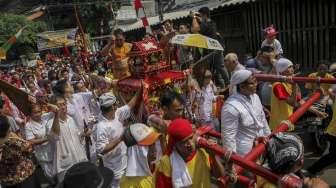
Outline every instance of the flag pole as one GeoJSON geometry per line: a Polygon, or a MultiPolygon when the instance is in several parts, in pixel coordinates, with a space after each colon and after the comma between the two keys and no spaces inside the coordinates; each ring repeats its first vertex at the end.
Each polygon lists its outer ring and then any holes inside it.
{"type": "Polygon", "coordinates": [[[79,28],[81,37],[83,41],[84,49],[84,56],[83,58],[84,64],[86,68],[86,70],[89,70],[87,55],[88,55],[87,46],[87,42],[85,38],[85,34],[79,18],[77,8],[75,4],[74,5],[75,15],[77,24],[79,28]]]}
{"type": "Polygon", "coordinates": [[[140,18],[143,24],[143,26],[146,30],[146,32],[152,34],[152,31],[149,24],[145,11],[142,4],[141,0],[135,0],[134,3],[134,9],[135,9],[137,14],[137,18],[140,18]]]}

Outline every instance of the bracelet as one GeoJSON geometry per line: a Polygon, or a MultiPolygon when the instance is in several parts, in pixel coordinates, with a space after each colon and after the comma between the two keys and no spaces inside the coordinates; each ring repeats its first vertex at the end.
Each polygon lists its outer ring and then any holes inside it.
{"type": "Polygon", "coordinates": [[[232,156],[232,151],[229,150],[225,152],[223,159],[224,159],[224,163],[227,164],[230,162],[231,154],[232,156]]]}

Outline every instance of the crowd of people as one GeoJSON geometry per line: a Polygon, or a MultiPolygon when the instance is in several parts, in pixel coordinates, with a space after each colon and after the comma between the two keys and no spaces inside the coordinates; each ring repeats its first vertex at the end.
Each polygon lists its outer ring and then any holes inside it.
{"type": "MultiPolygon", "coordinates": [[[[8,91],[1,89],[0,112],[0,185],[4,188],[70,187],[149,188],[153,187],[164,188],[200,187],[209,188],[216,183],[216,178],[225,176],[234,169],[219,156],[210,149],[199,147],[197,143],[199,136],[197,129],[204,124],[221,133],[221,139],[210,139],[227,149],[242,156],[248,154],[258,142],[266,142],[266,151],[260,162],[263,167],[283,177],[292,177],[300,179],[294,187],[324,188],[330,186],[315,175],[336,160],[336,112],[332,117],[326,132],[330,145],[329,152],[305,171],[302,169],[304,161],[304,149],[302,139],[292,132],[276,134],[270,137],[272,131],[305,102],[299,86],[290,79],[295,76],[297,67],[288,59],[284,57],[285,53],[276,37],[278,33],[273,25],[265,28],[265,37],[256,56],[240,63],[236,53],[217,53],[196,66],[192,64],[209,53],[209,50],[197,48],[171,45],[168,41],[176,34],[199,33],[218,40],[222,40],[215,23],[210,19],[210,10],[206,6],[197,13],[192,14],[192,24],[180,24],[177,32],[169,19],[163,23],[163,32],[144,36],[158,41],[164,50],[164,58],[178,69],[185,69],[187,77],[181,88],[167,88],[159,97],[159,110],[149,113],[142,107],[145,85],[142,81],[140,89],[125,101],[118,91],[117,80],[120,75],[120,67],[125,68],[125,61],[132,48],[132,44],[125,42],[125,34],[119,29],[115,31],[107,45],[99,53],[102,60],[93,64],[86,64],[74,57],[57,56],[48,54],[33,67],[18,67],[0,72],[0,79],[29,94],[25,112],[17,106],[18,98],[8,96],[8,91]],[[281,75],[289,78],[286,82],[258,82],[254,73],[281,75]]],[[[330,85],[311,83],[305,85],[307,96],[317,89],[323,94],[320,101],[324,106],[331,105],[336,109],[336,105],[333,101],[336,95],[336,88],[330,85]]],[[[308,76],[318,78],[333,78],[334,64],[329,69],[327,64],[320,63],[317,71],[308,76]]],[[[286,178],[277,184],[257,175],[255,186],[265,188],[286,185],[286,178]]],[[[329,115],[312,107],[308,110],[320,118],[325,118],[329,115]]],[[[252,173],[243,172],[251,179],[256,178],[252,173]]]]}

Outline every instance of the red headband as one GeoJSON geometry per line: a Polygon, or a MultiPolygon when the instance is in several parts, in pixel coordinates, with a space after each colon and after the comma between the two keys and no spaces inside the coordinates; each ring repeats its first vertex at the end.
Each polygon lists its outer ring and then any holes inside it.
{"type": "Polygon", "coordinates": [[[188,120],[184,119],[174,119],[170,124],[167,131],[168,133],[168,142],[167,153],[169,156],[172,152],[173,148],[176,144],[177,142],[181,141],[190,136],[193,134],[193,130],[191,124],[188,120]]]}

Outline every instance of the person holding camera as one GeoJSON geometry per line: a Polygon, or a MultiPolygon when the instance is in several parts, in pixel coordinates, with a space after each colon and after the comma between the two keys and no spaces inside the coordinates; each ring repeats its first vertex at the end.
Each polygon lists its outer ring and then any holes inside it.
{"type": "Polygon", "coordinates": [[[195,13],[191,13],[192,19],[192,26],[191,31],[194,33],[199,33],[208,37],[215,39],[217,39],[217,32],[216,23],[210,19],[210,9],[207,7],[202,7],[199,11],[195,13]]]}
{"type": "MultiPolygon", "coordinates": [[[[214,39],[218,40],[222,45],[223,47],[222,39],[221,35],[217,32],[216,24],[210,17],[210,9],[207,7],[203,7],[197,12],[199,13],[191,13],[192,19],[192,23],[191,32],[194,33],[198,33],[211,38],[214,39]]],[[[216,53],[210,58],[210,62],[212,62],[213,66],[213,70],[217,70],[216,71],[215,75],[217,79],[217,85],[223,88],[225,84],[225,80],[228,81],[228,74],[223,65],[224,61],[224,57],[222,52],[218,52],[220,53],[216,53]]],[[[202,55],[203,56],[204,56],[210,53],[207,49],[202,55]]]]}

